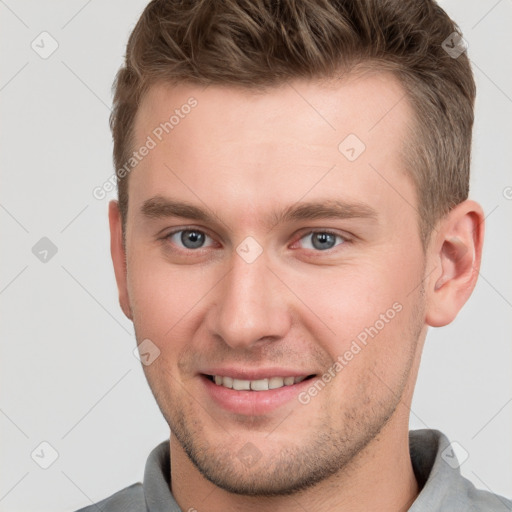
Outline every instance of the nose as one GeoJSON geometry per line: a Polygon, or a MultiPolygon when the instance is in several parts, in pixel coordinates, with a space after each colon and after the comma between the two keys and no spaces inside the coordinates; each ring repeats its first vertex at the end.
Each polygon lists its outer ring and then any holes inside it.
{"type": "Polygon", "coordinates": [[[290,312],[287,308],[287,303],[290,299],[290,293],[279,279],[268,267],[268,261],[263,252],[255,261],[248,263],[234,251],[232,261],[231,270],[216,288],[215,293],[215,307],[209,309],[209,329],[211,335],[222,338],[225,343],[234,349],[249,349],[258,344],[271,341],[275,341],[284,337],[290,328],[291,323],[290,312]]]}

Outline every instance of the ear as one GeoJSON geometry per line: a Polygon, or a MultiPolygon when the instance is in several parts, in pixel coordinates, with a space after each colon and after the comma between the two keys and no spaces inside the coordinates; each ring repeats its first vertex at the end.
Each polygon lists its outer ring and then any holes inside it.
{"type": "Polygon", "coordinates": [[[127,269],[125,249],[123,245],[122,234],[122,227],[121,218],[118,201],[112,199],[109,203],[109,218],[111,242],[111,253],[114,269],[119,295],[119,300],[121,308],[125,315],[131,320],[133,320],[132,310],[131,310],[127,287],[127,269]]]}
{"type": "Polygon", "coordinates": [[[432,236],[428,251],[430,260],[428,268],[435,268],[427,281],[427,300],[426,323],[433,327],[440,327],[451,323],[470,296],[476,284],[480,267],[484,232],[484,214],[480,205],[474,201],[466,200],[455,207],[440,221],[432,236]]]}

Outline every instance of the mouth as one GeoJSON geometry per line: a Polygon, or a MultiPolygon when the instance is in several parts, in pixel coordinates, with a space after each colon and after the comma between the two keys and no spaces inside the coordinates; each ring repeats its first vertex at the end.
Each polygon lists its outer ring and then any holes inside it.
{"type": "Polygon", "coordinates": [[[291,371],[286,369],[287,375],[281,375],[277,369],[272,369],[267,377],[263,370],[255,371],[238,371],[234,369],[229,369],[230,375],[222,375],[221,371],[198,374],[204,391],[211,401],[212,406],[220,408],[233,414],[237,417],[241,415],[250,416],[264,416],[270,414],[288,404],[299,403],[297,399],[299,395],[311,386],[311,380],[315,378],[317,374],[301,374],[290,375],[291,371]],[[244,379],[239,377],[252,377],[252,379],[244,379]]]}
{"type": "Polygon", "coordinates": [[[312,379],[316,375],[298,376],[294,377],[292,376],[282,377],[276,376],[253,380],[237,379],[229,376],[211,375],[202,374],[202,375],[218,386],[239,391],[267,391],[297,384],[306,380],[312,379]]]}

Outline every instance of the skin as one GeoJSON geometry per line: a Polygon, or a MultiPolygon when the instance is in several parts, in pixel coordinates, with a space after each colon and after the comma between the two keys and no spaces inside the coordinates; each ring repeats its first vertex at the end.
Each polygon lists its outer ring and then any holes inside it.
{"type": "Polygon", "coordinates": [[[138,344],[148,338],[160,349],[160,356],[143,370],[171,432],[171,489],[182,510],[235,511],[407,510],[419,492],[410,461],[408,442],[409,411],[427,327],[450,324],[471,293],[476,283],[481,257],[484,215],[480,206],[469,199],[453,209],[437,224],[425,253],[422,248],[417,221],[417,193],[401,159],[401,143],[408,135],[414,114],[399,83],[387,73],[364,74],[326,82],[300,80],[260,93],[230,87],[157,84],[150,89],[139,109],[135,126],[135,147],[141,146],[152,131],[192,95],[199,104],[130,173],[125,251],[117,201],[110,202],[111,249],[122,310],[133,321],[138,344]],[[209,365],[228,365],[242,368],[283,367],[321,376],[349,349],[353,340],[397,302],[402,308],[332,380],[305,405],[294,399],[267,414],[234,414],[219,407],[210,398],[198,373],[209,365]],[[268,214],[301,202],[331,200],[365,204],[375,210],[377,218],[321,218],[268,225],[268,214]],[[146,218],[140,211],[145,200],[159,195],[207,209],[211,219],[199,221],[180,217],[146,218]],[[365,143],[367,149],[352,163],[337,149],[340,142],[351,132],[365,143]],[[178,235],[164,239],[173,229],[196,229],[208,234],[201,249],[186,248],[178,235]],[[247,236],[252,236],[264,250],[254,262],[248,264],[235,250],[247,236]],[[327,251],[314,248],[311,232],[328,229],[339,235],[327,251]],[[259,457],[253,465],[244,464],[238,452],[249,442],[259,457]]]}

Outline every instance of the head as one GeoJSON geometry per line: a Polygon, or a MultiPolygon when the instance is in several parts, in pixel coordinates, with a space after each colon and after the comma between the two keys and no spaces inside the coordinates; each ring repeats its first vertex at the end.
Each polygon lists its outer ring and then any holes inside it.
{"type": "Polygon", "coordinates": [[[110,204],[113,259],[123,312],[133,320],[138,343],[149,343],[157,357],[143,370],[178,445],[205,478],[227,490],[241,494],[264,495],[286,494],[310,486],[356,463],[358,457],[372,445],[385,444],[385,431],[406,431],[410,401],[427,327],[450,323],[474,289],[481,251],[484,217],[478,204],[467,200],[475,86],[466,54],[453,59],[441,45],[458,28],[434,2],[366,1],[326,2],[257,1],[185,2],[157,0],[148,5],[130,36],[125,64],[116,77],[112,126],[119,201],[110,204]],[[271,407],[247,399],[237,412],[218,404],[208,376],[218,374],[263,377],[265,373],[310,377],[289,389],[294,398],[271,407]],[[245,453],[255,462],[247,465],[245,453]]]}

